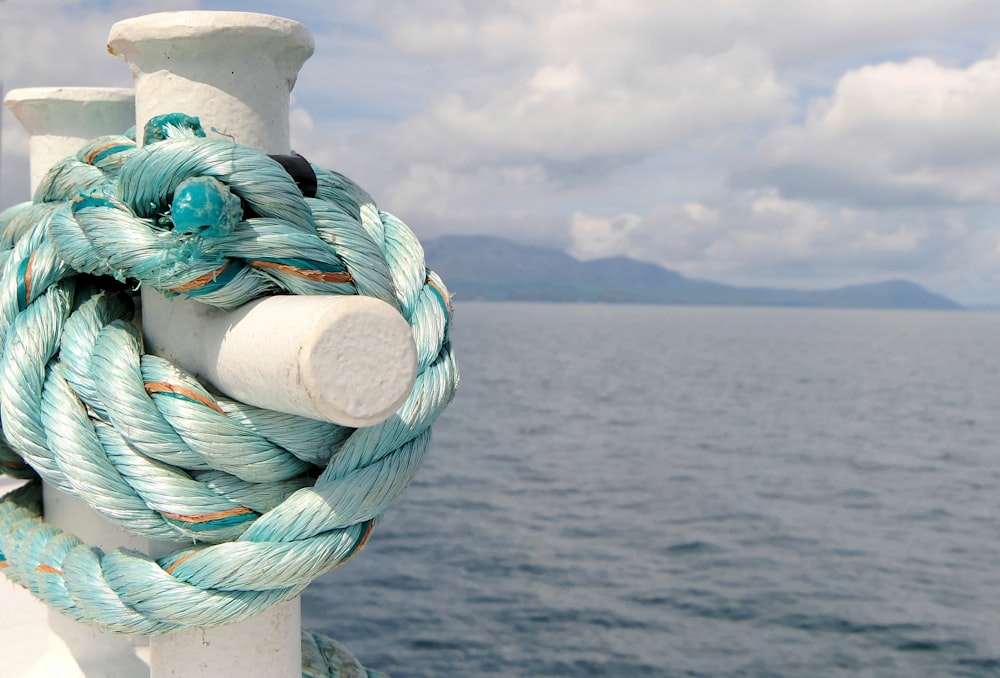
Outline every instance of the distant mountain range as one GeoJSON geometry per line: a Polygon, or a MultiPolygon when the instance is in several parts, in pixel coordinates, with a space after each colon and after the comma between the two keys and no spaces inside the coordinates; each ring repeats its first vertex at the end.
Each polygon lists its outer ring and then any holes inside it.
{"type": "Polygon", "coordinates": [[[730,305],[900,309],[961,309],[960,304],[907,280],[895,280],[820,290],[733,286],[687,277],[657,265],[622,257],[616,257],[582,261],[557,250],[517,244],[500,238],[484,236],[443,236],[424,243],[427,265],[440,274],[457,300],[643,303],[648,304],[730,305]]]}

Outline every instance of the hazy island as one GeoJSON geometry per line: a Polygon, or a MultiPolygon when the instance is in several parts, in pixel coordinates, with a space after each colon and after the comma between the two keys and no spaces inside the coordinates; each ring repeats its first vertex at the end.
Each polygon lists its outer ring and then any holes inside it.
{"type": "Polygon", "coordinates": [[[623,257],[617,257],[582,261],[558,250],[517,244],[497,237],[448,235],[427,241],[424,245],[428,266],[441,274],[457,301],[524,301],[756,306],[960,310],[962,306],[911,281],[893,280],[818,290],[734,286],[687,277],[657,265],[623,257]]]}

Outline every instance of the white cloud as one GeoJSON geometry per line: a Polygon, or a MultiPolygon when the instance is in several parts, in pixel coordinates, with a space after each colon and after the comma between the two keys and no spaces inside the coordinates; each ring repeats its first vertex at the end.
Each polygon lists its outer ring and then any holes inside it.
{"type": "Polygon", "coordinates": [[[1000,55],[978,61],[964,68],[948,67],[925,58],[867,66],[845,73],[830,96],[813,102],[803,123],[776,129],[760,143],[761,173],[764,182],[775,182],[791,194],[873,204],[945,201],[998,203],[997,185],[1000,181],[1000,131],[996,111],[1000,109],[1000,55]]]}
{"type": "Polygon", "coordinates": [[[517,63],[558,62],[579,53],[600,52],[611,59],[643,63],[642,55],[653,53],[669,58],[676,55],[721,52],[740,42],[754,44],[783,61],[809,59],[829,53],[874,46],[880,48],[899,40],[937,34],[971,21],[1000,16],[1000,8],[991,0],[812,0],[796,2],[785,0],[704,0],[700,2],[651,2],[647,0],[482,0],[459,2],[452,0],[387,0],[368,6],[372,17],[384,26],[395,45],[413,54],[443,59],[472,58],[496,68],[517,63]]]}
{"type": "Polygon", "coordinates": [[[642,216],[632,213],[624,213],[611,218],[603,218],[577,212],[572,215],[570,231],[572,243],[569,253],[580,259],[588,259],[620,255],[626,255],[631,253],[630,233],[642,224],[642,216]]]}
{"type": "Polygon", "coordinates": [[[393,140],[416,157],[448,162],[459,166],[535,158],[554,163],[573,163],[606,158],[633,158],[649,155],[689,135],[711,133],[728,125],[752,123],[755,119],[780,114],[788,102],[789,92],[777,82],[765,55],[752,47],[738,45],[722,53],[686,55],[674,61],[639,65],[623,63],[602,73],[576,62],[545,64],[497,85],[489,96],[461,90],[446,96],[423,115],[400,125],[392,134],[393,140]]]}
{"type": "Polygon", "coordinates": [[[571,230],[574,238],[572,252],[581,259],[623,255],[657,263],[693,277],[709,278],[736,284],[759,284],[813,286],[876,278],[938,274],[938,270],[919,271],[932,255],[941,257],[966,249],[968,229],[964,215],[958,211],[928,214],[911,208],[887,211],[844,208],[827,208],[781,196],[777,191],[770,190],[755,194],[746,194],[717,205],[695,203],[658,205],[642,216],[630,212],[607,217],[579,212],[573,216],[571,230]]]}
{"type": "Polygon", "coordinates": [[[778,81],[767,51],[751,42],[716,33],[715,38],[685,49],[685,25],[697,24],[701,32],[716,24],[716,18],[708,7],[689,14],[663,9],[672,3],[542,2],[534,3],[438,4],[434,11],[398,4],[378,15],[399,47],[428,58],[463,61],[467,68],[438,92],[428,107],[382,135],[409,157],[461,166],[490,162],[537,160],[556,164],[611,160],[619,162],[655,153],[667,145],[692,135],[711,134],[729,126],[741,126],[787,111],[792,92],[778,81]]]}

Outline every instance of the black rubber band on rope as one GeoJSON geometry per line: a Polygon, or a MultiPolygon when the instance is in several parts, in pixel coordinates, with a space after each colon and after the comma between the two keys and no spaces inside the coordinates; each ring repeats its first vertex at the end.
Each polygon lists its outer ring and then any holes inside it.
{"type": "Polygon", "coordinates": [[[290,155],[278,154],[269,156],[280,164],[296,183],[304,197],[311,198],[316,196],[318,187],[316,174],[311,165],[303,156],[296,153],[290,155]]]}
{"type": "MultiPolygon", "coordinates": [[[[316,196],[318,188],[318,183],[316,175],[309,161],[299,154],[295,153],[290,155],[282,154],[269,155],[269,157],[279,163],[294,181],[304,197],[311,198],[316,196]]],[[[253,218],[260,216],[245,201],[241,201],[245,219],[253,218]]]]}

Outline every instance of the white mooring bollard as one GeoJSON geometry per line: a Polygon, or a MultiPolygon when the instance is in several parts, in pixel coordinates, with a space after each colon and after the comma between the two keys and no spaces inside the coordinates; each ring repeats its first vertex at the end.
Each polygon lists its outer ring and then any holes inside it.
{"type": "Polygon", "coordinates": [[[85,143],[98,136],[123,133],[134,124],[135,109],[134,91],[128,88],[76,87],[38,87],[11,90],[4,98],[4,103],[29,134],[30,190],[33,195],[48,170],[61,160],[76,153],[85,143]]]}
{"type": "MultiPolygon", "coordinates": [[[[416,353],[407,322],[387,304],[363,297],[271,297],[228,313],[188,300],[170,300],[144,287],[142,321],[147,350],[170,359],[229,396],[255,405],[353,426],[372,425],[391,415],[408,395],[416,374],[416,353]]],[[[32,144],[32,191],[49,166],[94,136],[122,131],[136,121],[139,131],[150,117],[176,111],[200,117],[205,130],[272,153],[289,153],[288,103],[298,70],[314,49],[312,38],[301,24],[276,17],[240,12],[181,12],[149,15],[113,25],[108,50],[128,61],[136,86],[134,119],[95,131],[81,123],[78,137],[59,128],[71,148],[40,144],[37,158],[32,144]]],[[[234,674],[246,678],[281,678],[301,675],[300,610],[298,597],[241,623],[150,638],[145,664],[132,642],[51,614],[49,641],[40,660],[26,645],[27,657],[14,674],[23,676],[195,678],[234,674]]],[[[45,488],[46,519],[101,548],[128,546],[157,556],[173,550],[176,545],[139,539],[114,527],[76,498],[45,488]]],[[[54,135],[46,127],[25,125],[31,135],[54,135]]],[[[0,606],[0,630],[7,626],[6,610],[0,606]]],[[[0,673],[13,672],[9,653],[0,673]]],[[[88,99],[89,112],[99,109],[88,99]]]]}
{"type": "MultiPolygon", "coordinates": [[[[416,376],[416,352],[407,322],[384,302],[358,298],[277,296],[256,302],[227,314],[190,300],[171,300],[143,287],[143,331],[151,351],[170,358],[230,396],[256,405],[354,426],[375,424],[389,416],[407,397],[416,376]]],[[[297,22],[266,15],[237,12],[180,12],[150,15],[120,22],[112,26],[108,50],[129,62],[136,89],[137,126],[140,130],[152,116],[178,112],[199,117],[204,129],[272,154],[289,154],[289,97],[300,67],[312,53],[315,43],[306,28],[297,22]]],[[[244,678],[288,678],[301,676],[300,611],[298,597],[244,622],[150,638],[152,678],[214,678],[220,675],[238,675],[244,678]]]]}
{"type": "MultiPolygon", "coordinates": [[[[51,676],[129,678],[149,675],[147,639],[117,636],[74,621],[47,607],[21,588],[7,582],[0,597],[0,627],[16,652],[7,652],[0,666],[0,674],[30,678],[47,678],[51,676]]],[[[97,136],[122,133],[135,123],[134,90],[122,88],[48,87],[16,89],[6,95],[4,103],[29,134],[31,193],[35,191],[48,170],[63,158],[75,154],[83,144],[97,136]]],[[[125,547],[148,552],[154,547],[149,540],[130,534],[106,521],[79,499],[61,492],[45,483],[43,490],[46,521],[102,549],[125,547]]]]}

